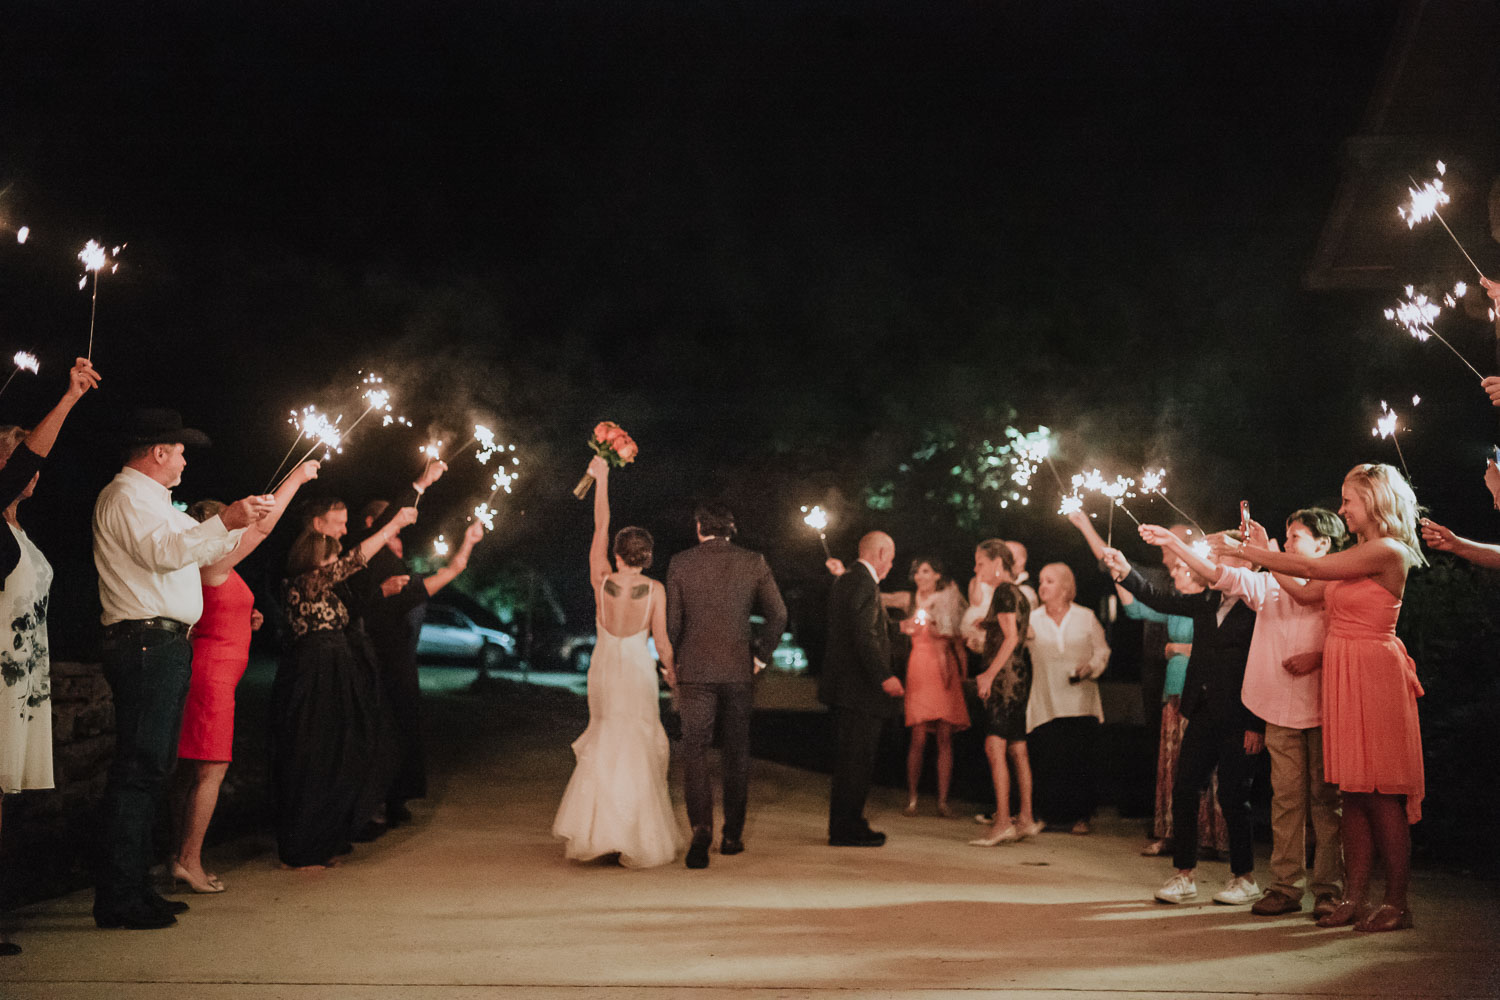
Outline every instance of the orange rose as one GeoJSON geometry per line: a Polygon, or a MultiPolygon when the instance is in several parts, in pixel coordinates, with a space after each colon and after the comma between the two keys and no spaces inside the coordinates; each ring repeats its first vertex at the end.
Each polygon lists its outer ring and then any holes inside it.
{"type": "Polygon", "coordinates": [[[638,446],[628,434],[621,431],[619,437],[611,444],[622,463],[632,462],[638,453],[638,446]]]}
{"type": "Polygon", "coordinates": [[[615,436],[622,432],[619,425],[610,421],[604,421],[596,425],[593,434],[594,439],[599,442],[605,444],[609,444],[615,436]]]}

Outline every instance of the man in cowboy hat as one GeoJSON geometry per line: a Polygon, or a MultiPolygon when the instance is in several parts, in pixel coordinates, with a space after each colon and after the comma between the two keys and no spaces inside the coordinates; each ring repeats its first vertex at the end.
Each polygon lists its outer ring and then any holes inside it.
{"type": "Polygon", "coordinates": [[[103,798],[103,858],[99,868],[93,913],[98,927],[156,928],[168,926],[187,905],[166,901],[150,888],[148,878],[153,823],[166,780],[175,761],[178,732],[189,681],[192,650],[186,634],[203,612],[199,567],[234,551],[245,528],[272,510],[273,497],[252,495],[229,506],[218,516],[200,523],[172,506],[171,489],[179,484],[186,463],[185,446],[206,447],[211,442],[201,431],[185,427],[176,410],[146,409],[132,413],[125,430],[125,466],[98,496],[93,519],[95,565],[98,572],[104,630],[103,669],[112,692],[115,709],[117,747],[103,798]]]}

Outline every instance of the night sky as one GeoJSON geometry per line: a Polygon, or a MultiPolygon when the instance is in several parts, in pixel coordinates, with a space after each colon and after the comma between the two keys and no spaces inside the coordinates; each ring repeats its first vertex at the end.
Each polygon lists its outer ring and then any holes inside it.
{"type": "MultiPolygon", "coordinates": [[[[357,504],[414,476],[425,431],[485,419],[522,448],[524,479],[485,558],[536,565],[568,601],[582,592],[589,515],[566,493],[589,457],[582,443],[597,419],[619,420],[642,442],[642,459],[617,477],[617,525],[637,521],[657,533],[662,558],[689,543],[692,500],[722,496],[739,509],[745,541],[768,552],[787,587],[816,587],[821,556],[796,507],[826,502],[841,516],[831,542],[845,555],[863,527],[890,526],[904,557],[929,549],[962,561],[975,538],[919,504],[873,513],[861,499],[932,435],[969,439],[1044,423],[1061,432],[1065,472],[1086,464],[1134,475],[1146,460],[1167,465],[1178,502],[1223,527],[1243,497],[1272,526],[1294,507],[1335,498],[1342,473],[1357,460],[1395,460],[1394,448],[1369,436],[1380,399],[1425,398],[1403,443],[1420,495],[1458,529],[1485,533],[1479,458],[1495,423],[1467,372],[1437,344],[1418,345],[1380,317],[1390,295],[1307,292],[1302,279],[1339,179],[1341,143],[1358,130],[1390,42],[1394,2],[670,3],[552,2],[158,5],[123,14],[117,4],[9,3],[0,44],[0,224],[32,227],[26,246],[0,239],[0,349],[34,348],[44,364],[0,398],[0,419],[31,423],[60,392],[62,369],[87,341],[88,305],[75,255],[86,239],[129,244],[100,286],[95,361],[107,388],[81,404],[24,519],[60,568],[59,601],[87,602],[87,510],[115,467],[108,431],[132,404],[172,404],[217,443],[191,462],[180,498],[259,492],[290,441],[287,410],[351,394],[362,368],[384,374],[417,432],[365,429],[315,486],[357,504]]],[[[987,495],[982,532],[1029,540],[1038,559],[1088,560],[1039,481],[1036,508],[1001,511],[987,495]]],[[[460,466],[425,505],[411,546],[455,525],[484,491],[482,470],[460,466]]],[[[1457,324],[1450,337],[1484,368],[1492,341],[1483,324],[1457,324]]],[[[1442,259],[1431,277],[1463,278],[1462,259],[1442,259]]]]}

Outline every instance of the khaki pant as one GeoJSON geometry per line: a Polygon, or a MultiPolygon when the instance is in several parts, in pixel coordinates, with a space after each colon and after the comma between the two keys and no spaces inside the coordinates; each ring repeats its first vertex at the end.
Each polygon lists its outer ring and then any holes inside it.
{"type": "Polygon", "coordinates": [[[1265,745],[1270,756],[1272,793],[1271,816],[1273,842],[1271,862],[1272,889],[1295,900],[1301,900],[1303,890],[1300,883],[1305,875],[1306,829],[1310,817],[1316,837],[1314,868],[1308,888],[1315,895],[1328,892],[1340,897],[1343,874],[1343,855],[1340,831],[1341,801],[1338,787],[1324,781],[1322,728],[1296,729],[1267,724],[1265,745]]]}

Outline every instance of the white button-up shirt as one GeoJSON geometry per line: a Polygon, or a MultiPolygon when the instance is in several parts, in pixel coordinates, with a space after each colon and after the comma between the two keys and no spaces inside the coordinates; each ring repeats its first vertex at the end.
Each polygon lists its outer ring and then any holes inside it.
{"type": "Polygon", "coordinates": [[[1033,676],[1026,723],[1028,732],[1056,718],[1091,716],[1103,722],[1102,702],[1096,680],[1104,671],[1111,653],[1102,626],[1091,611],[1075,603],[1070,605],[1061,623],[1055,622],[1044,607],[1037,608],[1029,617],[1032,636],[1028,646],[1033,666],[1033,676]],[[1071,684],[1068,679],[1082,666],[1087,666],[1087,679],[1071,684]]]}
{"type": "Polygon", "coordinates": [[[106,626],[120,621],[167,617],[192,625],[201,617],[203,604],[199,566],[213,562],[233,551],[245,529],[229,531],[218,516],[200,523],[172,506],[170,490],[137,470],[124,467],[99,495],[93,517],[93,550],[103,611],[101,620],[106,626]]]}
{"type": "Polygon", "coordinates": [[[1326,615],[1322,605],[1301,605],[1283,590],[1271,574],[1235,567],[1222,567],[1213,588],[1241,599],[1258,614],[1248,653],[1241,700],[1250,711],[1270,724],[1293,729],[1308,729],[1321,725],[1321,670],[1297,677],[1284,670],[1283,661],[1295,655],[1322,650],[1327,629],[1326,615]]]}

